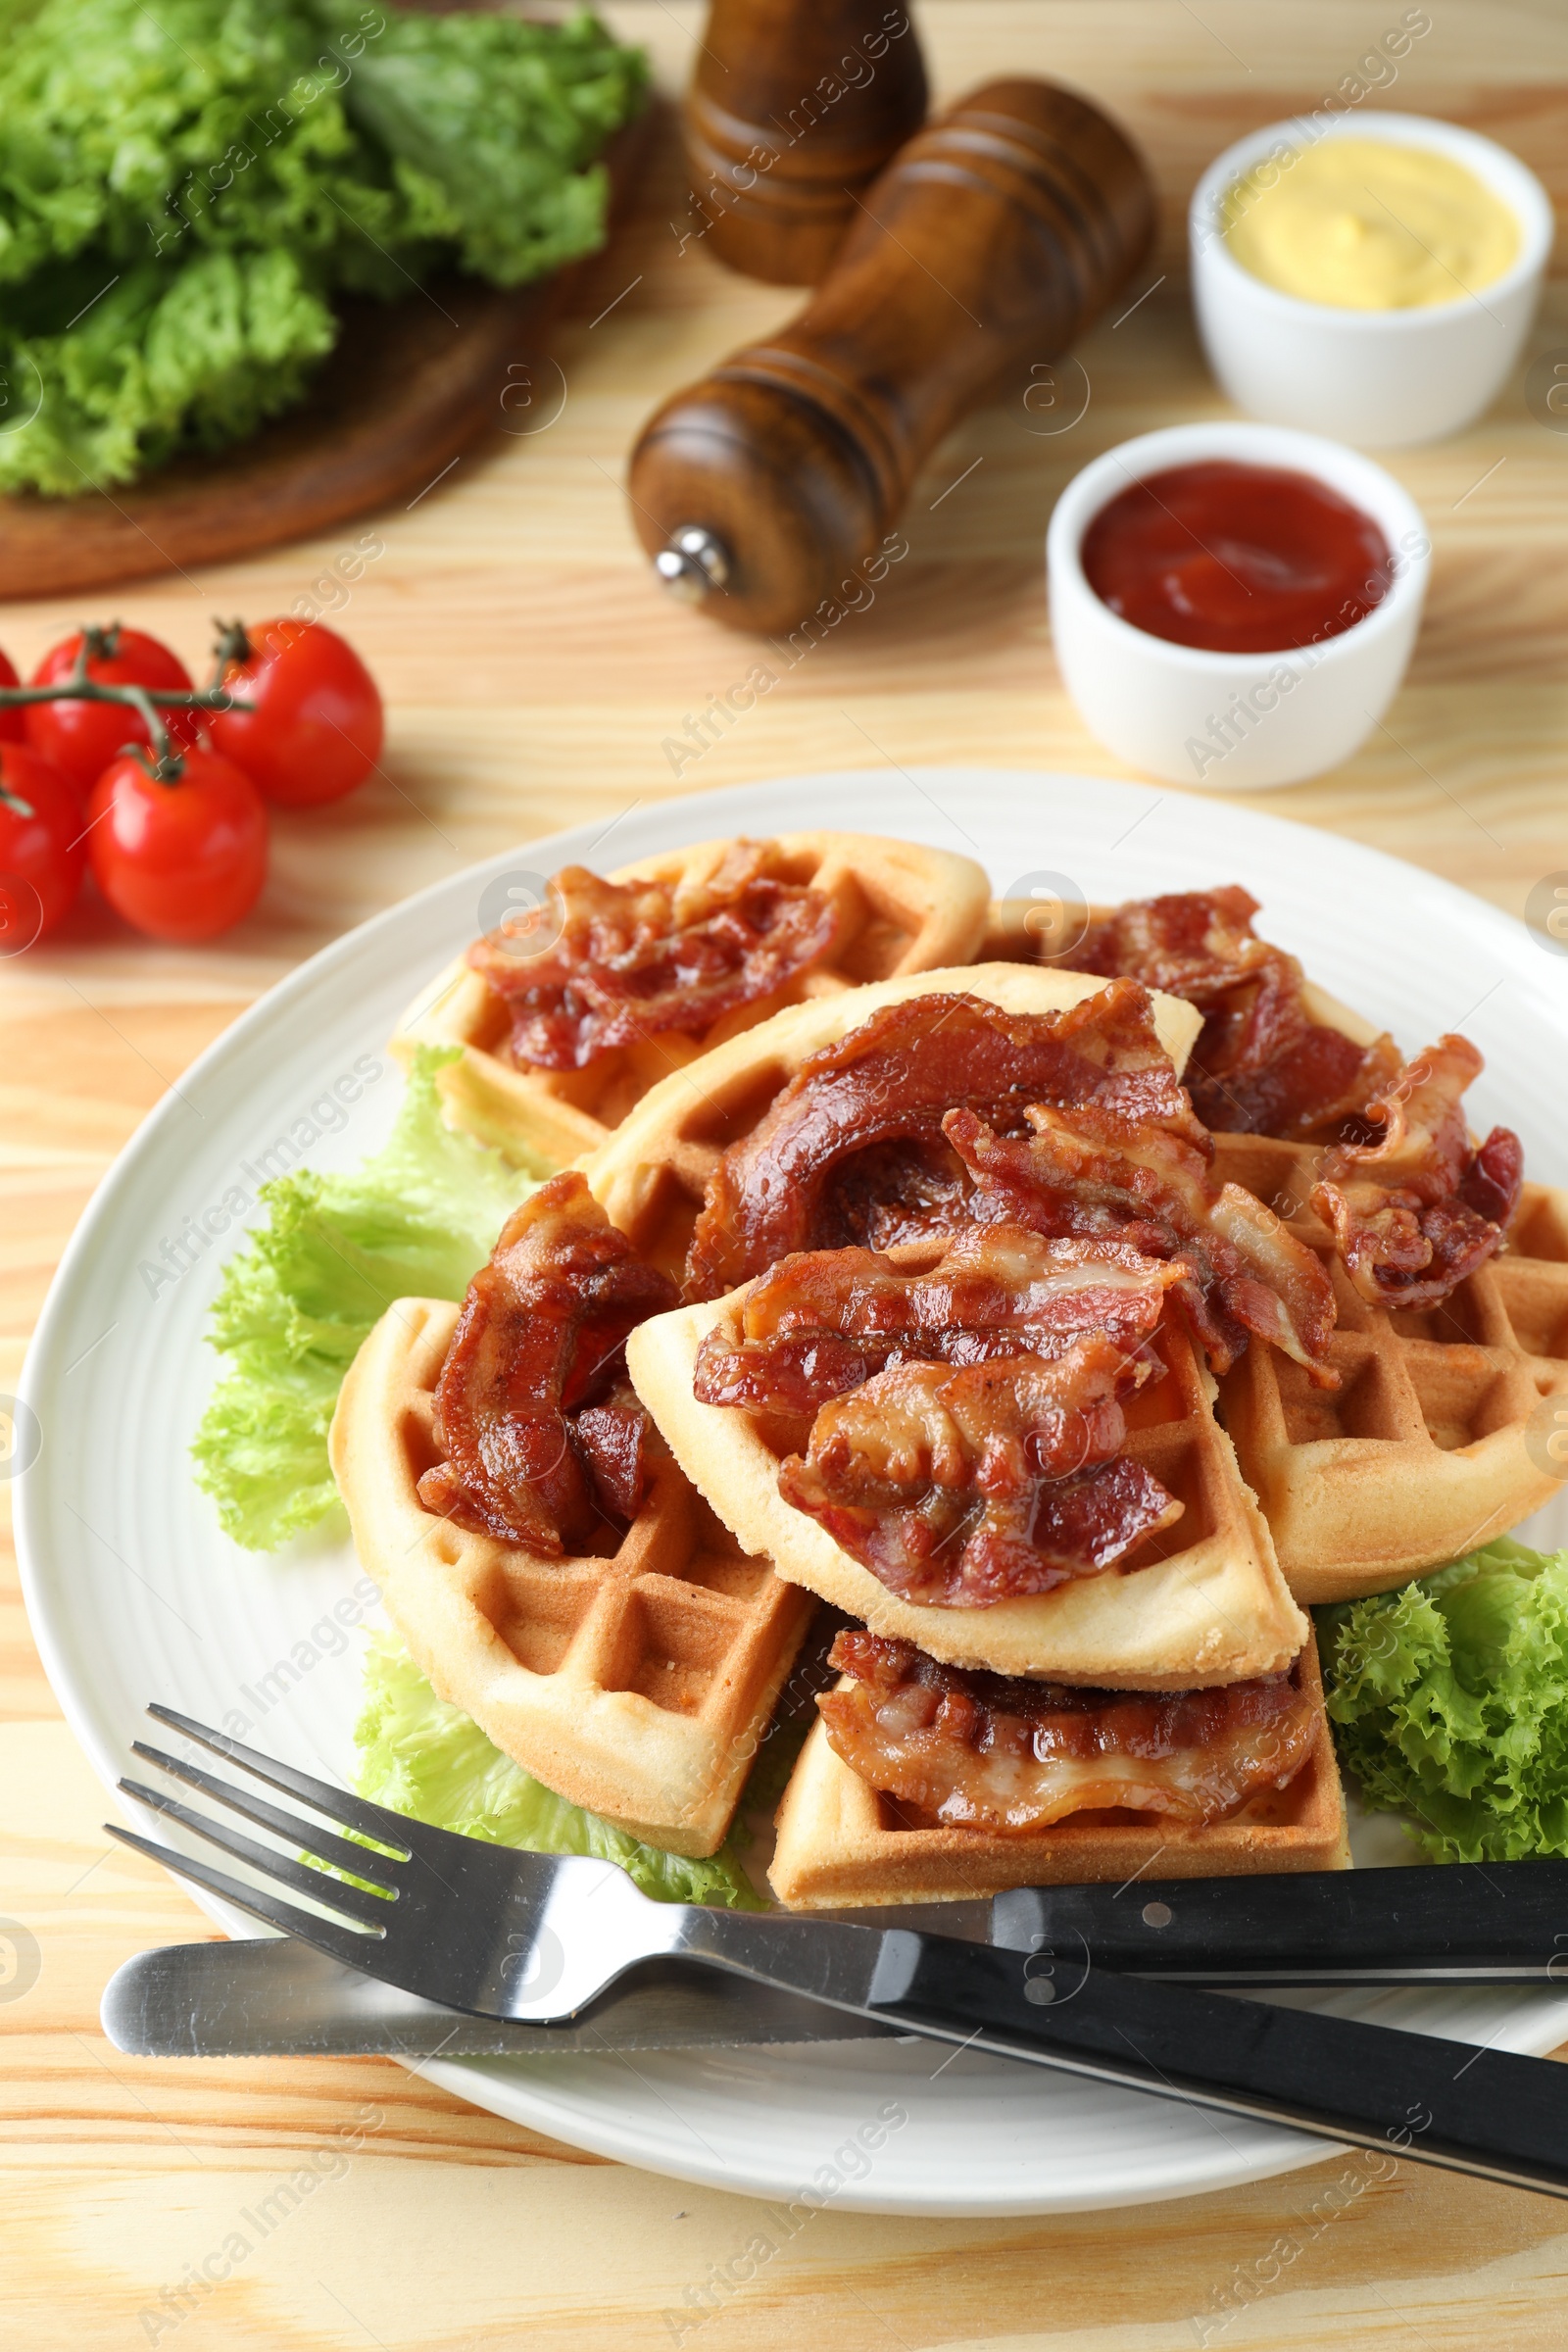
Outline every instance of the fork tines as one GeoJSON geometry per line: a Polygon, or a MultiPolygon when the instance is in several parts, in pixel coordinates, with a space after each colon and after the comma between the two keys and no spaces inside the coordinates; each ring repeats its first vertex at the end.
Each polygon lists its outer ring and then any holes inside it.
{"type": "Polygon", "coordinates": [[[115,1838],[285,1933],[302,1935],[351,1964],[363,1956],[367,1941],[385,1936],[386,1904],[400,1894],[400,1866],[412,1860],[420,1836],[403,1817],[269,1757],[164,1705],[150,1704],[148,1714],[275,1789],[285,1792],[391,1853],[373,1850],[138,1740],[131,1751],[171,1777],[318,1860],[319,1868],[261,1843],[142,1783],[122,1777],[121,1790],[274,1882],[354,1923],[351,1929],[314,1907],[308,1915],[281,1898],[115,1824],[104,1825],[115,1838]],[[365,1885],[349,1885],[334,1872],[348,1872],[365,1885]]]}

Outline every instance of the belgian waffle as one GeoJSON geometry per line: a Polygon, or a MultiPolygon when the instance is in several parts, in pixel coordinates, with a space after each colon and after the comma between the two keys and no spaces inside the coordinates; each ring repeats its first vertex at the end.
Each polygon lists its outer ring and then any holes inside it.
{"type": "Polygon", "coordinates": [[[1146,1871],[1163,1879],[1311,1871],[1349,1866],[1345,1811],[1314,1646],[1309,1637],[1302,1654],[1302,1675],[1319,1710],[1313,1752],[1285,1789],[1261,1793],[1231,1818],[1200,1829],[1156,1813],[1116,1808],[1082,1812],[1035,1832],[1005,1834],[942,1826],[867,1787],[835,1754],[819,1722],[810,1733],[782,1800],[770,1881],[779,1899],[795,1909],[887,1905],[984,1897],[1019,1886],[1133,1880],[1146,1871]]]}
{"type": "MultiPolygon", "coordinates": [[[[999,963],[911,974],[784,1009],[765,1022],[709,1051],[699,1065],[677,1071],[651,1090],[583,1169],[596,1199],[643,1255],[678,1280],[706,1188],[724,1149],[749,1133],[774,1099],[809,1056],[852,1032],[887,1004],[926,993],[967,993],[1015,1013],[1044,1013],[1062,1009],[1101,992],[1106,984],[1097,977],[999,963]]],[[[1180,1072],[1201,1026],[1201,1015],[1176,998],[1154,994],[1155,1031],[1180,1072]]]]}
{"type": "Polygon", "coordinates": [[[1284,1574],[1298,1601],[1325,1602],[1387,1589],[1468,1551],[1517,1524],[1560,1490],[1562,1475],[1544,1442],[1545,1399],[1568,1396],[1568,1192],[1526,1182],[1504,1251],[1468,1276],[1439,1306],[1399,1311],[1373,1306],[1354,1290],[1336,1254],[1330,1230],[1306,1206],[1317,1153],[1314,1148],[1239,1135],[1218,1135],[1214,1172],[1254,1192],[1325,1261],[1335,1286],[1339,1319],[1327,1359],[1342,1377],[1337,1393],[1311,1389],[1300,1369],[1274,1349],[1251,1346],[1222,1383],[1220,1408],[1246,1477],[1261,1498],[1284,1574]]]}
{"type": "Polygon", "coordinates": [[[697,1350],[710,1328],[727,1327],[739,1341],[744,1287],[719,1299],[675,1310],[645,1322],[627,1341],[627,1361],[635,1388],[675,1458],[747,1549],[771,1557],[781,1577],[804,1585],[878,1634],[906,1640],[945,1663],[1110,1688],[1156,1690],[1230,1682],[1281,1671],[1298,1653],[1308,1629],[1280,1576],[1269,1532],[1211,1407],[1216,1386],[1184,1327],[1168,1315],[1156,1339],[1168,1375],[1127,1400],[1127,1453],[1143,1461],[1185,1505],[1183,1516],[1104,1572],[985,1608],[937,1607],[904,1600],[839,1546],[818,1522],[785,1502],[778,1491],[779,1461],[793,1444],[759,1414],[698,1402],[692,1392],[697,1350]]]}
{"type": "MultiPolygon", "coordinates": [[[[604,1054],[585,1070],[558,1072],[517,1069],[495,1051],[505,1031],[505,1011],[482,976],[459,957],[422,990],[398,1024],[390,1049],[406,1064],[420,1045],[458,1046],[462,1056],[442,1069],[439,1078],[447,1119],[538,1173],[565,1165],[602,1144],[650,1088],[724,1038],[765,1019],[783,1003],[835,995],[863,983],[967,961],[974,955],[985,921],[989,886],[982,868],[967,858],[889,838],[821,830],[782,836],[770,844],[769,874],[824,892],[840,909],[840,932],[832,959],[806,972],[790,991],[742,1008],[700,1037],[663,1032],[604,1054]]],[[[734,844],[721,840],[644,859],[615,870],[611,881],[697,881],[715,870],[734,844]]]]}
{"type": "Polygon", "coordinates": [[[346,1379],[331,1430],[331,1461],[363,1563],[377,1581],[388,1612],[439,1694],[470,1715],[497,1745],[557,1793],[664,1847],[694,1856],[712,1853],[726,1832],[748,1767],[812,1610],[808,1596],[776,1577],[764,1559],[745,1555],[667,1456],[656,1459],[646,1500],[622,1541],[603,1556],[550,1557],[468,1531],[421,1507],[416,1482],[438,1458],[432,1431],[434,1392],[460,1309],[449,1301],[398,1300],[367,1338],[346,1379]]]}

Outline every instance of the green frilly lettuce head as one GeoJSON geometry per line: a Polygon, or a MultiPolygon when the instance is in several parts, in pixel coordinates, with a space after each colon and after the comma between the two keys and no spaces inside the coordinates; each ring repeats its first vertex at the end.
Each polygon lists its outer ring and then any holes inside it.
{"type": "Polygon", "coordinates": [[[364,0],[0,0],[0,489],[68,497],[129,480],[185,451],[221,449],[302,399],[341,331],[340,297],[410,298],[435,271],[466,270],[502,286],[521,285],[598,249],[606,234],[609,180],[600,150],[643,101],[646,63],[586,14],[549,24],[503,13],[429,14],[364,0]]]}
{"type": "Polygon", "coordinates": [[[1340,1755],[1372,1809],[1401,1812],[1426,1856],[1433,1860],[1502,1860],[1538,1855],[1568,1856],[1568,1552],[1544,1555],[1503,1539],[1404,1589],[1317,1611],[1328,1696],[1340,1755]]]}

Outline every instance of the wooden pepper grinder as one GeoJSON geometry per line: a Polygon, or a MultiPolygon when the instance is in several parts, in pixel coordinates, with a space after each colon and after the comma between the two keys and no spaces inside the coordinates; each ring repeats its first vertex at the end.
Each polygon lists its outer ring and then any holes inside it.
{"type": "Polygon", "coordinates": [[[814,284],[826,272],[872,180],[925,117],[928,89],[917,38],[906,10],[885,0],[714,0],[682,114],[695,204],[707,220],[711,246],[730,267],[772,283],[814,284]]]}
{"type": "Polygon", "coordinates": [[[1088,102],[1055,84],[1012,78],[986,85],[912,138],[873,185],[830,273],[800,317],[777,336],[744,349],[656,414],[633,452],[628,484],[637,531],[669,590],[735,629],[791,630],[842,587],[891,532],[923,459],[1005,369],[1059,355],[1124,283],[1149,250],[1154,202],[1143,160],[1122,131],[1088,102]]]}

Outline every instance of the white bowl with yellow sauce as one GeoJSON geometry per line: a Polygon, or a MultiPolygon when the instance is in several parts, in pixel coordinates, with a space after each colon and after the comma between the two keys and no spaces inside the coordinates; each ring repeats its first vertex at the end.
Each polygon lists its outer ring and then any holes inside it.
{"type": "Polygon", "coordinates": [[[1431,441],[1464,428],[1492,403],[1516,361],[1531,326],[1554,237],[1554,216],[1543,184],[1514,155],[1481,134],[1436,119],[1375,111],[1344,116],[1323,126],[1306,119],[1270,125],[1235,143],[1208,168],[1193,196],[1190,231],[1195,307],[1208,362],[1225,392],[1250,415],[1377,448],[1431,441]]]}

